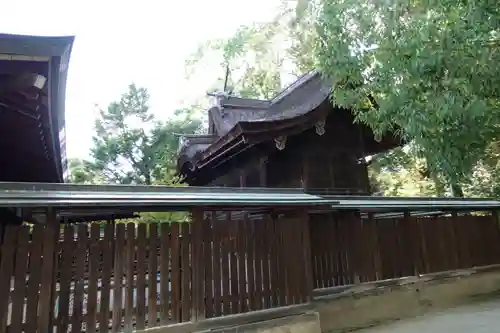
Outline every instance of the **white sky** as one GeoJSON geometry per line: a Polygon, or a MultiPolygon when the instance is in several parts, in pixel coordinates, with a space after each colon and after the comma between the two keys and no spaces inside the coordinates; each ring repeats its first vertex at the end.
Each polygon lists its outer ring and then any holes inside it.
{"type": "Polygon", "coordinates": [[[196,82],[188,82],[184,77],[184,60],[204,40],[231,35],[240,24],[271,20],[278,0],[194,0],[172,1],[150,0],[133,1],[127,0],[80,1],[58,0],[19,0],[3,2],[0,32],[5,33],[44,35],[77,35],[70,61],[66,103],[66,132],[68,157],[87,157],[92,138],[95,104],[105,108],[109,102],[117,100],[131,82],[148,88],[151,96],[151,108],[158,118],[165,119],[179,106],[204,94],[220,73],[217,64],[197,76],[196,82]]]}

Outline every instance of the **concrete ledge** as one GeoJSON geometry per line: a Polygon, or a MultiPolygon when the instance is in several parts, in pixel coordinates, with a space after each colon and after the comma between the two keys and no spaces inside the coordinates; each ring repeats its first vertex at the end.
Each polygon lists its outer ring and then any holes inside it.
{"type": "Polygon", "coordinates": [[[274,333],[321,333],[321,329],[319,315],[317,312],[310,312],[299,315],[289,316],[272,320],[237,326],[229,328],[222,328],[214,330],[202,331],[197,331],[201,333],[234,333],[274,333]]]}
{"type": "Polygon", "coordinates": [[[291,333],[348,332],[430,312],[495,297],[500,295],[500,264],[463,270],[451,271],[394,279],[317,290],[313,292],[314,299],[313,303],[277,308],[202,320],[201,321],[176,324],[145,330],[144,333],[231,332],[266,333],[291,333]]]}
{"type": "Polygon", "coordinates": [[[413,317],[429,312],[448,308],[494,297],[500,296],[500,265],[494,265],[463,270],[453,271],[380,281],[314,291],[315,307],[320,316],[322,332],[347,332],[405,318],[413,317]]]}
{"type": "MultiPolygon", "coordinates": [[[[190,322],[168,325],[149,329],[137,332],[150,333],[176,333],[199,332],[248,332],[265,332],[259,330],[282,326],[289,322],[294,323],[297,319],[299,322],[311,320],[311,314],[314,307],[311,303],[282,307],[251,312],[220,317],[206,319],[196,322],[190,322]]],[[[319,316],[315,313],[318,323],[319,330],[319,316]]],[[[280,332],[278,331],[268,331],[271,332],[280,332]]]]}

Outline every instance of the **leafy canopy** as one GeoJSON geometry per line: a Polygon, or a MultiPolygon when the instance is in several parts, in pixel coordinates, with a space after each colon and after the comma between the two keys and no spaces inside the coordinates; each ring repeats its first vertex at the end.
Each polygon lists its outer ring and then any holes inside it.
{"type": "MultiPolygon", "coordinates": [[[[166,122],[157,121],[149,108],[149,94],[145,88],[138,88],[133,83],[119,101],[111,103],[107,109],[101,111],[95,122],[95,132],[91,154],[92,160],[86,163],[87,176],[91,174],[99,174],[105,183],[140,184],[150,185],[155,184],[170,184],[175,183],[175,173],[176,155],[178,144],[178,134],[192,134],[201,127],[201,120],[190,110],[179,110],[166,122]]],[[[86,179],[82,174],[76,174],[81,179],[86,179]]]]}
{"type": "Polygon", "coordinates": [[[435,1],[409,0],[391,0],[382,2],[359,0],[320,0],[308,4],[315,9],[318,38],[314,50],[319,67],[325,75],[335,80],[335,87],[331,96],[336,104],[353,108],[357,119],[369,125],[378,137],[388,131],[396,131],[405,139],[414,143],[432,171],[445,175],[452,184],[467,178],[472,168],[483,155],[489,143],[497,139],[500,110],[500,53],[498,49],[500,28],[500,8],[495,2],[478,0],[474,1],[445,0],[435,1]]]}

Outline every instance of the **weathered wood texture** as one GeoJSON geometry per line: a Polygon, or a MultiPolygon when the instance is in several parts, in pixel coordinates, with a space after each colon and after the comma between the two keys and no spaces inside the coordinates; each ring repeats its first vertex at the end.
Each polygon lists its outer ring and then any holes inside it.
{"type": "Polygon", "coordinates": [[[7,226],[5,238],[0,254],[0,332],[38,332],[42,331],[73,332],[119,332],[227,315],[305,302],[311,293],[300,273],[311,256],[304,256],[302,232],[307,226],[307,221],[299,218],[272,218],[268,216],[258,220],[250,220],[240,215],[242,220],[231,220],[230,214],[224,219],[216,218],[216,212],[201,219],[201,229],[193,229],[191,223],[181,223],[150,225],[142,224],[67,225],[61,229],[57,239],[45,225],[27,226],[7,226]],[[49,263],[55,268],[48,273],[42,268],[49,263]],[[47,323],[42,330],[40,322],[47,323]]]}
{"type": "Polygon", "coordinates": [[[324,288],[370,281],[488,265],[500,263],[500,231],[498,222],[494,216],[467,216],[431,217],[423,218],[409,217],[394,219],[362,219],[353,214],[319,214],[311,216],[310,225],[312,259],[314,288],[324,288]]]}
{"type": "Polygon", "coordinates": [[[201,212],[193,214],[194,223],[153,224],[118,224],[65,226],[56,238],[49,226],[7,226],[0,254],[0,332],[50,332],[82,332],[129,331],[174,323],[186,322],[304,303],[311,300],[312,290],[321,288],[500,263],[500,232],[498,221],[492,216],[460,216],[432,218],[360,219],[356,214],[311,214],[296,212],[289,215],[253,217],[243,214],[232,215],[224,212],[201,212]],[[50,264],[54,269],[43,269],[50,264]]]}

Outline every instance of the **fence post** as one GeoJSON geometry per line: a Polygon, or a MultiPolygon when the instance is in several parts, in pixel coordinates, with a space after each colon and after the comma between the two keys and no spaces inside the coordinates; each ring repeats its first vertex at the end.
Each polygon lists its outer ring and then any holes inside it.
{"type": "Polygon", "coordinates": [[[40,333],[47,333],[51,331],[51,327],[54,304],[54,290],[57,276],[54,272],[54,265],[56,249],[56,243],[58,240],[60,223],[57,219],[56,211],[52,208],[49,208],[47,212],[46,221],[46,225],[43,246],[43,264],[41,268],[42,273],[41,278],[40,296],[39,300],[38,327],[40,333]]]}
{"type": "Polygon", "coordinates": [[[309,215],[308,211],[304,209],[300,213],[302,224],[303,250],[305,279],[306,294],[307,301],[312,301],[312,294],[314,286],[313,283],[312,258],[311,247],[311,241],[310,228],[309,224],[310,222],[309,215]]]}
{"type": "Polygon", "coordinates": [[[192,254],[192,279],[193,283],[192,292],[192,321],[198,321],[205,318],[204,293],[204,274],[203,251],[203,235],[204,209],[201,207],[196,207],[192,209],[192,254]]]}

